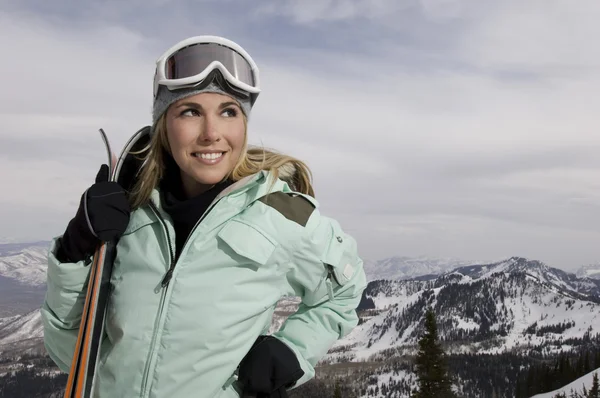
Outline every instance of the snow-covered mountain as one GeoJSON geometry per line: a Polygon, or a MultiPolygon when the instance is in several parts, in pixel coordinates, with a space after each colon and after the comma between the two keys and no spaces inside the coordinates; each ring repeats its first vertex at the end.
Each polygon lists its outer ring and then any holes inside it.
{"type": "Polygon", "coordinates": [[[577,277],[574,273],[569,273],[559,269],[550,267],[541,262],[517,257],[513,257],[507,261],[500,262],[487,265],[478,265],[463,267],[453,270],[457,273],[473,279],[479,279],[492,276],[496,273],[500,272],[507,273],[521,273],[535,279],[541,284],[555,291],[563,291],[573,295],[583,295],[583,299],[599,300],[600,294],[600,281],[585,277],[577,277]]]}
{"type": "Polygon", "coordinates": [[[20,243],[0,244],[0,276],[6,278],[12,279],[28,286],[39,286],[45,284],[46,278],[47,258],[48,242],[36,242],[32,243],[20,243]]]}
{"type": "Polygon", "coordinates": [[[286,319],[297,310],[300,300],[298,297],[283,297],[278,303],[274,312],[270,328],[268,333],[271,334],[275,332],[280,329],[286,319]]]}
{"type": "Polygon", "coordinates": [[[32,311],[41,305],[45,292],[47,261],[47,250],[50,242],[34,242],[32,243],[16,243],[0,244],[0,318],[21,314],[32,311]]]}
{"type": "MultiPolygon", "coordinates": [[[[365,292],[366,298],[372,300],[373,316],[366,320],[335,346],[345,359],[366,360],[379,353],[397,349],[401,353],[414,353],[416,344],[423,328],[423,314],[430,305],[436,313],[440,336],[445,342],[448,352],[463,353],[473,352],[494,354],[510,351],[525,351],[532,350],[549,353],[571,348],[593,339],[600,331],[600,281],[589,279],[580,279],[573,275],[547,266],[542,263],[521,258],[512,258],[495,264],[461,267],[430,280],[372,281],[365,292]]],[[[332,354],[329,359],[335,360],[336,354],[332,354]]]]}
{"type": "Polygon", "coordinates": [[[39,310],[35,310],[26,314],[5,318],[0,318],[0,357],[10,355],[14,353],[22,354],[43,353],[43,327],[39,310]]]}
{"type": "Polygon", "coordinates": [[[28,339],[42,338],[43,336],[41,317],[39,310],[36,310],[23,315],[0,319],[0,347],[9,344],[13,344],[28,339]]]}
{"type": "Polygon", "coordinates": [[[581,278],[585,278],[586,277],[596,279],[600,279],[600,263],[598,264],[594,264],[581,267],[576,273],[577,277],[581,278]]]}
{"type": "Polygon", "coordinates": [[[37,241],[33,242],[18,242],[0,243],[0,257],[2,257],[19,254],[21,252],[27,249],[37,247],[48,248],[50,243],[49,241],[37,241]]]}
{"type": "Polygon", "coordinates": [[[421,257],[396,256],[376,261],[365,261],[364,268],[369,281],[382,279],[391,280],[403,280],[428,275],[438,275],[456,268],[473,264],[472,262],[467,262],[455,259],[445,259],[421,257]]]}
{"type": "Polygon", "coordinates": [[[535,395],[530,398],[554,398],[558,394],[564,393],[568,397],[570,397],[572,392],[582,393],[584,386],[588,392],[592,384],[594,372],[600,376],[600,368],[595,370],[594,370],[583,376],[577,379],[571,383],[561,388],[551,392],[540,394],[535,395]]]}

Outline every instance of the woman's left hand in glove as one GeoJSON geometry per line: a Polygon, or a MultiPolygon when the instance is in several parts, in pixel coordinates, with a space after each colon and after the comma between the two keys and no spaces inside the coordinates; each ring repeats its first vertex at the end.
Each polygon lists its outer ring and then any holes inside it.
{"type": "Polygon", "coordinates": [[[242,385],[243,391],[242,397],[273,398],[288,398],[286,389],[293,386],[304,374],[294,353],[287,345],[278,339],[272,336],[260,336],[240,364],[238,376],[238,382],[242,385]]]}

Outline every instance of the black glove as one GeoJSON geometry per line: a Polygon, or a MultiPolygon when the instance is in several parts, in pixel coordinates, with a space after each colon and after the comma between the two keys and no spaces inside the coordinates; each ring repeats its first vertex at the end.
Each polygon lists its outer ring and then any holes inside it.
{"type": "Polygon", "coordinates": [[[58,260],[62,262],[75,262],[83,260],[92,254],[100,243],[110,241],[121,236],[129,223],[131,209],[124,190],[117,182],[109,182],[108,166],[103,163],[96,177],[96,183],[86,190],[82,196],[78,210],[75,216],[69,223],[60,241],[59,248],[56,255],[58,260]]]}
{"type": "Polygon", "coordinates": [[[302,377],[304,373],[293,351],[284,343],[272,336],[260,336],[240,364],[238,379],[243,389],[243,397],[249,396],[259,398],[288,398],[286,389],[294,385],[296,381],[302,377]]]}

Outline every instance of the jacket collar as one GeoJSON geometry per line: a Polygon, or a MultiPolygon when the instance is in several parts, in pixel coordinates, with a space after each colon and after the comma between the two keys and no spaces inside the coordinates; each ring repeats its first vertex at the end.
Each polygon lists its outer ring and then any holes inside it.
{"type": "MultiPolygon", "coordinates": [[[[287,174],[280,174],[280,179],[274,180],[274,174],[264,170],[246,177],[232,184],[226,188],[213,200],[216,201],[224,197],[237,197],[241,198],[240,206],[245,207],[249,205],[253,202],[270,193],[278,191],[291,191],[287,186],[288,182],[283,179],[287,179],[287,174]]],[[[152,202],[159,210],[163,210],[161,205],[159,187],[153,189],[150,198],[152,202]]]]}

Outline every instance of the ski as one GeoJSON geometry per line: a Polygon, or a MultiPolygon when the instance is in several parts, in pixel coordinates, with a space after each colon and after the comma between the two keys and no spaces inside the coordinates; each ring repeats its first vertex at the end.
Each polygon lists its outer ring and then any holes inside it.
{"type": "MultiPolygon", "coordinates": [[[[94,254],[91,266],[84,306],[76,343],[65,391],[64,398],[90,398],[92,394],[105,323],[106,307],[109,295],[112,269],[117,241],[101,243],[94,254]]],[[[136,145],[144,145],[144,137],[148,140],[149,126],[141,129],[129,140],[118,159],[112,151],[108,138],[103,129],[99,130],[107,152],[109,171],[109,180],[117,182],[127,189],[131,187],[141,164],[137,158],[128,155],[136,145]]]]}
{"type": "MultiPolygon", "coordinates": [[[[96,249],[91,266],[87,292],[84,307],[73,358],[64,397],[69,398],[75,398],[90,397],[96,362],[98,356],[101,328],[103,327],[104,313],[101,317],[97,316],[103,312],[108,294],[108,285],[114,249],[114,242],[104,242],[96,249]]],[[[108,138],[104,130],[99,130],[107,152],[109,171],[109,180],[114,181],[117,159],[111,148],[108,138]]]]}

